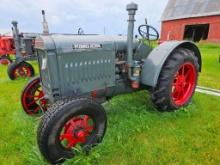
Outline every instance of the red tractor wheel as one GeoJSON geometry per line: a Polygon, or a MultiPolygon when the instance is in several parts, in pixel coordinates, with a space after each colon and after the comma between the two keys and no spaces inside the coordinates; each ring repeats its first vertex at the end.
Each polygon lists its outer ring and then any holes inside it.
{"type": "Polygon", "coordinates": [[[38,77],[36,77],[34,78],[28,82],[28,83],[24,88],[21,97],[21,101],[24,111],[29,115],[39,114],[42,110],[45,111],[47,110],[47,103],[44,97],[44,92],[43,94],[42,88],[40,82],[40,78],[38,77]]]}
{"type": "Polygon", "coordinates": [[[5,56],[1,56],[0,59],[0,64],[3,65],[9,65],[12,61],[9,56],[3,55],[5,56]]]}
{"type": "Polygon", "coordinates": [[[176,50],[175,50],[166,61],[163,67],[160,75],[158,81],[157,87],[152,90],[151,97],[152,101],[156,108],[162,111],[170,111],[178,109],[187,105],[190,101],[195,91],[196,86],[197,84],[199,68],[198,60],[192,51],[191,51],[187,49],[180,48],[176,50]]]}
{"type": "Polygon", "coordinates": [[[185,101],[189,99],[192,95],[194,91],[196,84],[196,79],[197,73],[196,69],[193,64],[189,62],[185,62],[178,70],[173,81],[172,92],[172,98],[175,104],[179,106],[181,106],[185,104],[185,101]]]}
{"type": "Polygon", "coordinates": [[[102,106],[96,103],[91,100],[85,99],[80,99],[76,100],[59,101],[51,106],[50,107],[43,117],[38,129],[38,145],[40,150],[42,154],[49,163],[54,164],[58,164],[63,162],[67,159],[74,157],[74,148],[80,145],[84,151],[88,151],[94,146],[101,142],[105,133],[107,120],[106,114],[102,106]]]}
{"type": "Polygon", "coordinates": [[[8,75],[11,80],[14,80],[21,77],[27,78],[25,77],[33,77],[34,75],[34,68],[29,63],[22,61],[24,62],[16,63],[11,63],[8,67],[8,75]]]}

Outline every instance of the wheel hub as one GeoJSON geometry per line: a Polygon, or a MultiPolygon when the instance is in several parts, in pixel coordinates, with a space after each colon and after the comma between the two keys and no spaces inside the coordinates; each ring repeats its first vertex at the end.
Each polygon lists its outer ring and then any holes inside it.
{"type": "Polygon", "coordinates": [[[22,76],[26,75],[25,74],[25,72],[22,67],[20,70],[19,68],[19,74],[22,76]]]}
{"type": "Polygon", "coordinates": [[[177,72],[173,82],[172,91],[172,95],[173,101],[174,101],[176,105],[181,106],[185,104],[191,96],[195,87],[196,79],[196,70],[192,63],[186,63],[182,65],[177,72]]]}
{"type": "Polygon", "coordinates": [[[17,78],[21,76],[22,77],[30,77],[31,75],[31,73],[30,68],[23,66],[18,66],[14,71],[14,76],[17,78]]]}
{"type": "Polygon", "coordinates": [[[81,139],[85,137],[86,135],[86,134],[85,130],[81,130],[75,133],[74,134],[75,137],[79,139],[81,139]]]}
{"type": "Polygon", "coordinates": [[[63,142],[64,147],[70,149],[74,147],[78,144],[80,144],[85,143],[88,136],[89,136],[93,129],[93,126],[89,124],[90,117],[86,115],[82,116],[84,117],[75,117],[68,121],[65,125],[61,134],[60,135],[60,142],[62,142],[66,141],[65,145],[63,142]]]}
{"type": "Polygon", "coordinates": [[[186,83],[186,80],[184,76],[179,76],[177,77],[176,86],[175,84],[176,89],[180,90],[181,88],[185,87],[186,83]]]}

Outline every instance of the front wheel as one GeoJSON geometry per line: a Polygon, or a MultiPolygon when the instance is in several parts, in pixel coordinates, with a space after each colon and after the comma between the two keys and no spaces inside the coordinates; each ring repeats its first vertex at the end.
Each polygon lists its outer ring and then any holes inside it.
{"type": "Polygon", "coordinates": [[[96,103],[91,100],[85,99],[80,99],[76,100],[72,100],[60,101],[50,106],[50,107],[43,117],[38,129],[38,145],[41,152],[45,159],[52,164],[56,164],[64,162],[67,159],[74,157],[74,153],[73,149],[78,145],[81,145],[82,149],[88,150],[93,146],[100,143],[105,133],[107,120],[106,114],[102,106],[96,103]]]}
{"type": "Polygon", "coordinates": [[[11,80],[14,80],[21,77],[27,78],[25,77],[33,77],[34,75],[34,69],[31,64],[28,63],[23,61],[23,62],[18,63],[14,62],[9,65],[8,68],[8,75],[11,80]]]}
{"type": "Polygon", "coordinates": [[[44,99],[44,95],[40,81],[40,77],[39,76],[32,79],[27,83],[22,92],[21,97],[21,101],[23,109],[26,113],[26,114],[30,115],[34,115],[39,114],[42,110],[45,111],[47,110],[47,102],[45,98],[44,99]]]}
{"type": "Polygon", "coordinates": [[[196,86],[197,84],[199,68],[198,60],[197,58],[192,51],[187,49],[181,48],[180,48],[176,50],[168,57],[161,71],[158,81],[157,85],[151,92],[151,99],[156,108],[161,111],[170,111],[178,109],[187,105],[188,105],[195,91],[196,86]]]}

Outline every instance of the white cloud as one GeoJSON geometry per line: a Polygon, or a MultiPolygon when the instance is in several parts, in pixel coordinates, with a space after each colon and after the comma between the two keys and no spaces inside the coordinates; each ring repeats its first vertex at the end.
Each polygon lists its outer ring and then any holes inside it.
{"type": "Polygon", "coordinates": [[[62,21],[60,17],[56,15],[51,16],[49,18],[51,19],[49,19],[51,24],[54,25],[58,25],[62,23],[62,21]]]}
{"type": "MultiPolygon", "coordinates": [[[[43,8],[46,12],[46,16],[49,24],[49,29],[53,32],[72,33],[77,31],[78,27],[82,27],[86,33],[103,33],[104,26],[106,28],[106,32],[110,34],[116,34],[121,33],[125,34],[127,29],[127,16],[126,5],[132,1],[130,0],[63,0],[34,0],[36,1],[28,0],[1,0],[0,7],[1,14],[0,15],[0,28],[10,28],[10,24],[11,20],[18,20],[20,28],[25,29],[29,31],[36,32],[42,31],[42,24],[41,11],[43,8]],[[11,7],[4,7],[9,6],[11,7]]],[[[149,23],[159,29],[160,24],[160,20],[162,12],[168,0],[162,0],[158,1],[152,0],[132,0],[139,5],[139,9],[136,16],[136,26],[144,23],[144,18],[147,17],[149,21],[149,23]]]]}
{"type": "Polygon", "coordinates": [[[62,15],[64,15],[64,17],[62,17],[68,21],[74,21],[78,19],[78,17],[72,14],[66,13],[66,12],[62,15]]]}

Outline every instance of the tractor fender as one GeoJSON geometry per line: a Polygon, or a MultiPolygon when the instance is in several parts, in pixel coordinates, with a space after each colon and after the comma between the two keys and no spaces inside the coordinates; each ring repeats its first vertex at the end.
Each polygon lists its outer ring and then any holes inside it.
{"type": "Polygon", "coordinates": [[[181,48],[185,48],[190,50],[194,52],[194,55],[198,58],[199,68],[200,73],[202,68],[202,64],[201,55],[199,50],[197,46],[192,42],[188,41],[168,41],[170,42],[165,42],[154,49],[153,50],[144,61],[144,64],[142,68],[141,77],[141,82],[144,86],[145,85],[153,87],[156,87],[159,76],[163,66],[166,60],[172,53],[175,49],[181,48]]]}

